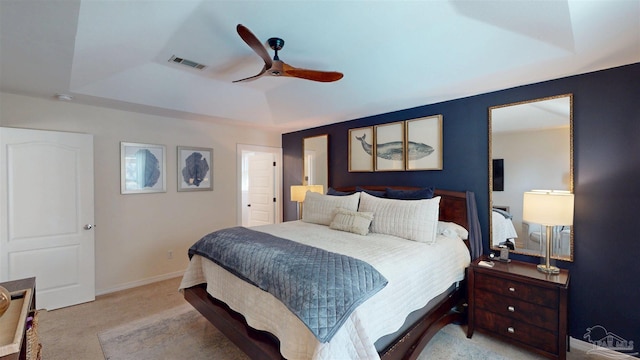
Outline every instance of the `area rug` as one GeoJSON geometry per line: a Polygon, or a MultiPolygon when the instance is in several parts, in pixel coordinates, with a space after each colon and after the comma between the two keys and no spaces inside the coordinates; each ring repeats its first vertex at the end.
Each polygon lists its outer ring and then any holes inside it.
{"type": "MultiPolygon", "coordinates": [[[[106,360],[177,359],[190,359],[243,360],[249,358],[188,304],[161,313],[113,328],[97,334],[106,360]]],[[[506,360],[510,359],[475,341],[467,339],[458,325],[449,325],[437,333],[421,354],[419,360],[444,360],[459,359],[472,360],[479,359],[506,360]]]]}
{"type": "Polygon", "coordinates": [[[106,360],[135,360],[151,359],[156,360],[187,359],[198,360],[202,359],[239,360],[250,359],[242,352],[190,305],[186,304],[149,317],[119,326],[100,333],[98,337],[106,360]]]}

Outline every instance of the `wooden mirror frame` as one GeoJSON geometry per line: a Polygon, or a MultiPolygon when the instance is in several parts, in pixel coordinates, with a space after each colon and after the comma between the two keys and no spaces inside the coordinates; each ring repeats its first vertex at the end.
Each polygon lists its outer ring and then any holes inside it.
{"type": "MultiPolygon", "coordinates": [[[[508,204],[494,204],[493,183],[493,130],[494,110],[513,106],[530,104],[550,100],[564,98],[568,98],[569,102],[569,169],[567,190],[574,192],[574,173],[573,124],[573,94],[562,94],[560,95],[535,99],[525,101],[494,106],[488,109],[488,143],[489,193],[489,214],[488,218],[489,224],[489,235],[490,247],[493,251],[501,249],[494,244],[493,235],[493,222],[492,218],[494,206],[506,205],[508,204]]],[[[553,254],[551,258],[566,261],[573,261],[574,253],[574,229],[572,225],[570,233],[569,256],[560,256],[553,254]]],[[[514,253],[540,257],[544,257],[544,253],[531,250],[527,251],[520,249],[516,246],[515,250],[510,251],[514,253]]],[[[540,186],[535,186],[530,189],[524,190],[540,189],[540,186]]],[[[562,190],[564,189],[552,189],[555,190],[562,190]]],[[[522,204],[520,201],[520,208],[522,204]]]]}

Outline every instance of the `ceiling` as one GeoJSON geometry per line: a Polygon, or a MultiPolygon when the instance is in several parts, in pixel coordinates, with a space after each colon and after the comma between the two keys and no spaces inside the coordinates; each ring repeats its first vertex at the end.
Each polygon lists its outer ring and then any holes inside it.
{"type": "Polygon", "coordinates": [[[0,91],[54,99],[55,94],[71,94],[74,102],[172,117],[269,127],[286,132],[439,102],[521,85],[640,62],[640,1],[586,1],[582,0],[532,1],[299,1],[145,0],[131,1],[109,0],[0,0],[0,91]],[[264,77],[249,82],[231,82],[257,74],[265,63],[236,34],[236,24],[247,26],[264,44],[269,37],[282,37],[286,43],[278,56],[294,67],[343,72],[345,77],[337,82],[323,83],[294,78],[264,77]],[[206,65],[202,71],[168,61],[173,55],[206,65]]]}

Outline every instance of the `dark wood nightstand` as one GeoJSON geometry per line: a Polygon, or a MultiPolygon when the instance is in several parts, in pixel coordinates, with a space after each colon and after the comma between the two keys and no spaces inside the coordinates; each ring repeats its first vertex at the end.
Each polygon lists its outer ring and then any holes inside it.
{"type": "Polygon", "coordinates": [[[474,261],[468,269],[468,296],[469,312],[467,337],[471,338],[475,329],[495,336],[508,342],[525,348],[531,351],[552,359],[566,359],[568,315],[567,303],[569,280],[569,273],[566,269],[555,275],[544,274],[536,269],[536,265],[517,261],[506,263],[495,260],[492,268],[480,266],[479,261],[488,259],[482,258],[474,261]]]}

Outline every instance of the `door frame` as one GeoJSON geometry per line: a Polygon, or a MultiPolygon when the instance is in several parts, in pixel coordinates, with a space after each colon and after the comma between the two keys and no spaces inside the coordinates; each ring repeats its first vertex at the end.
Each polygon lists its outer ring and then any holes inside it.
{"type": "Polygon", "coordinates": [[[256,145],[242,144],[238,143],[236,147],[237,155],[237,177],[238,181],[237,204],[237,213],[236,222],[238,226],[242,226],[243,220],[243,210],[244,206],[242,202],[242,184],[244,179],[244,175],[242,169],[242,164],[244,153],[251,152],[273,153],[276,159],[276,164],[274,174],[275,198],[276,196],[274,220],[276,224],[283,221],[282,190],[282,148],[256,145]]]}

